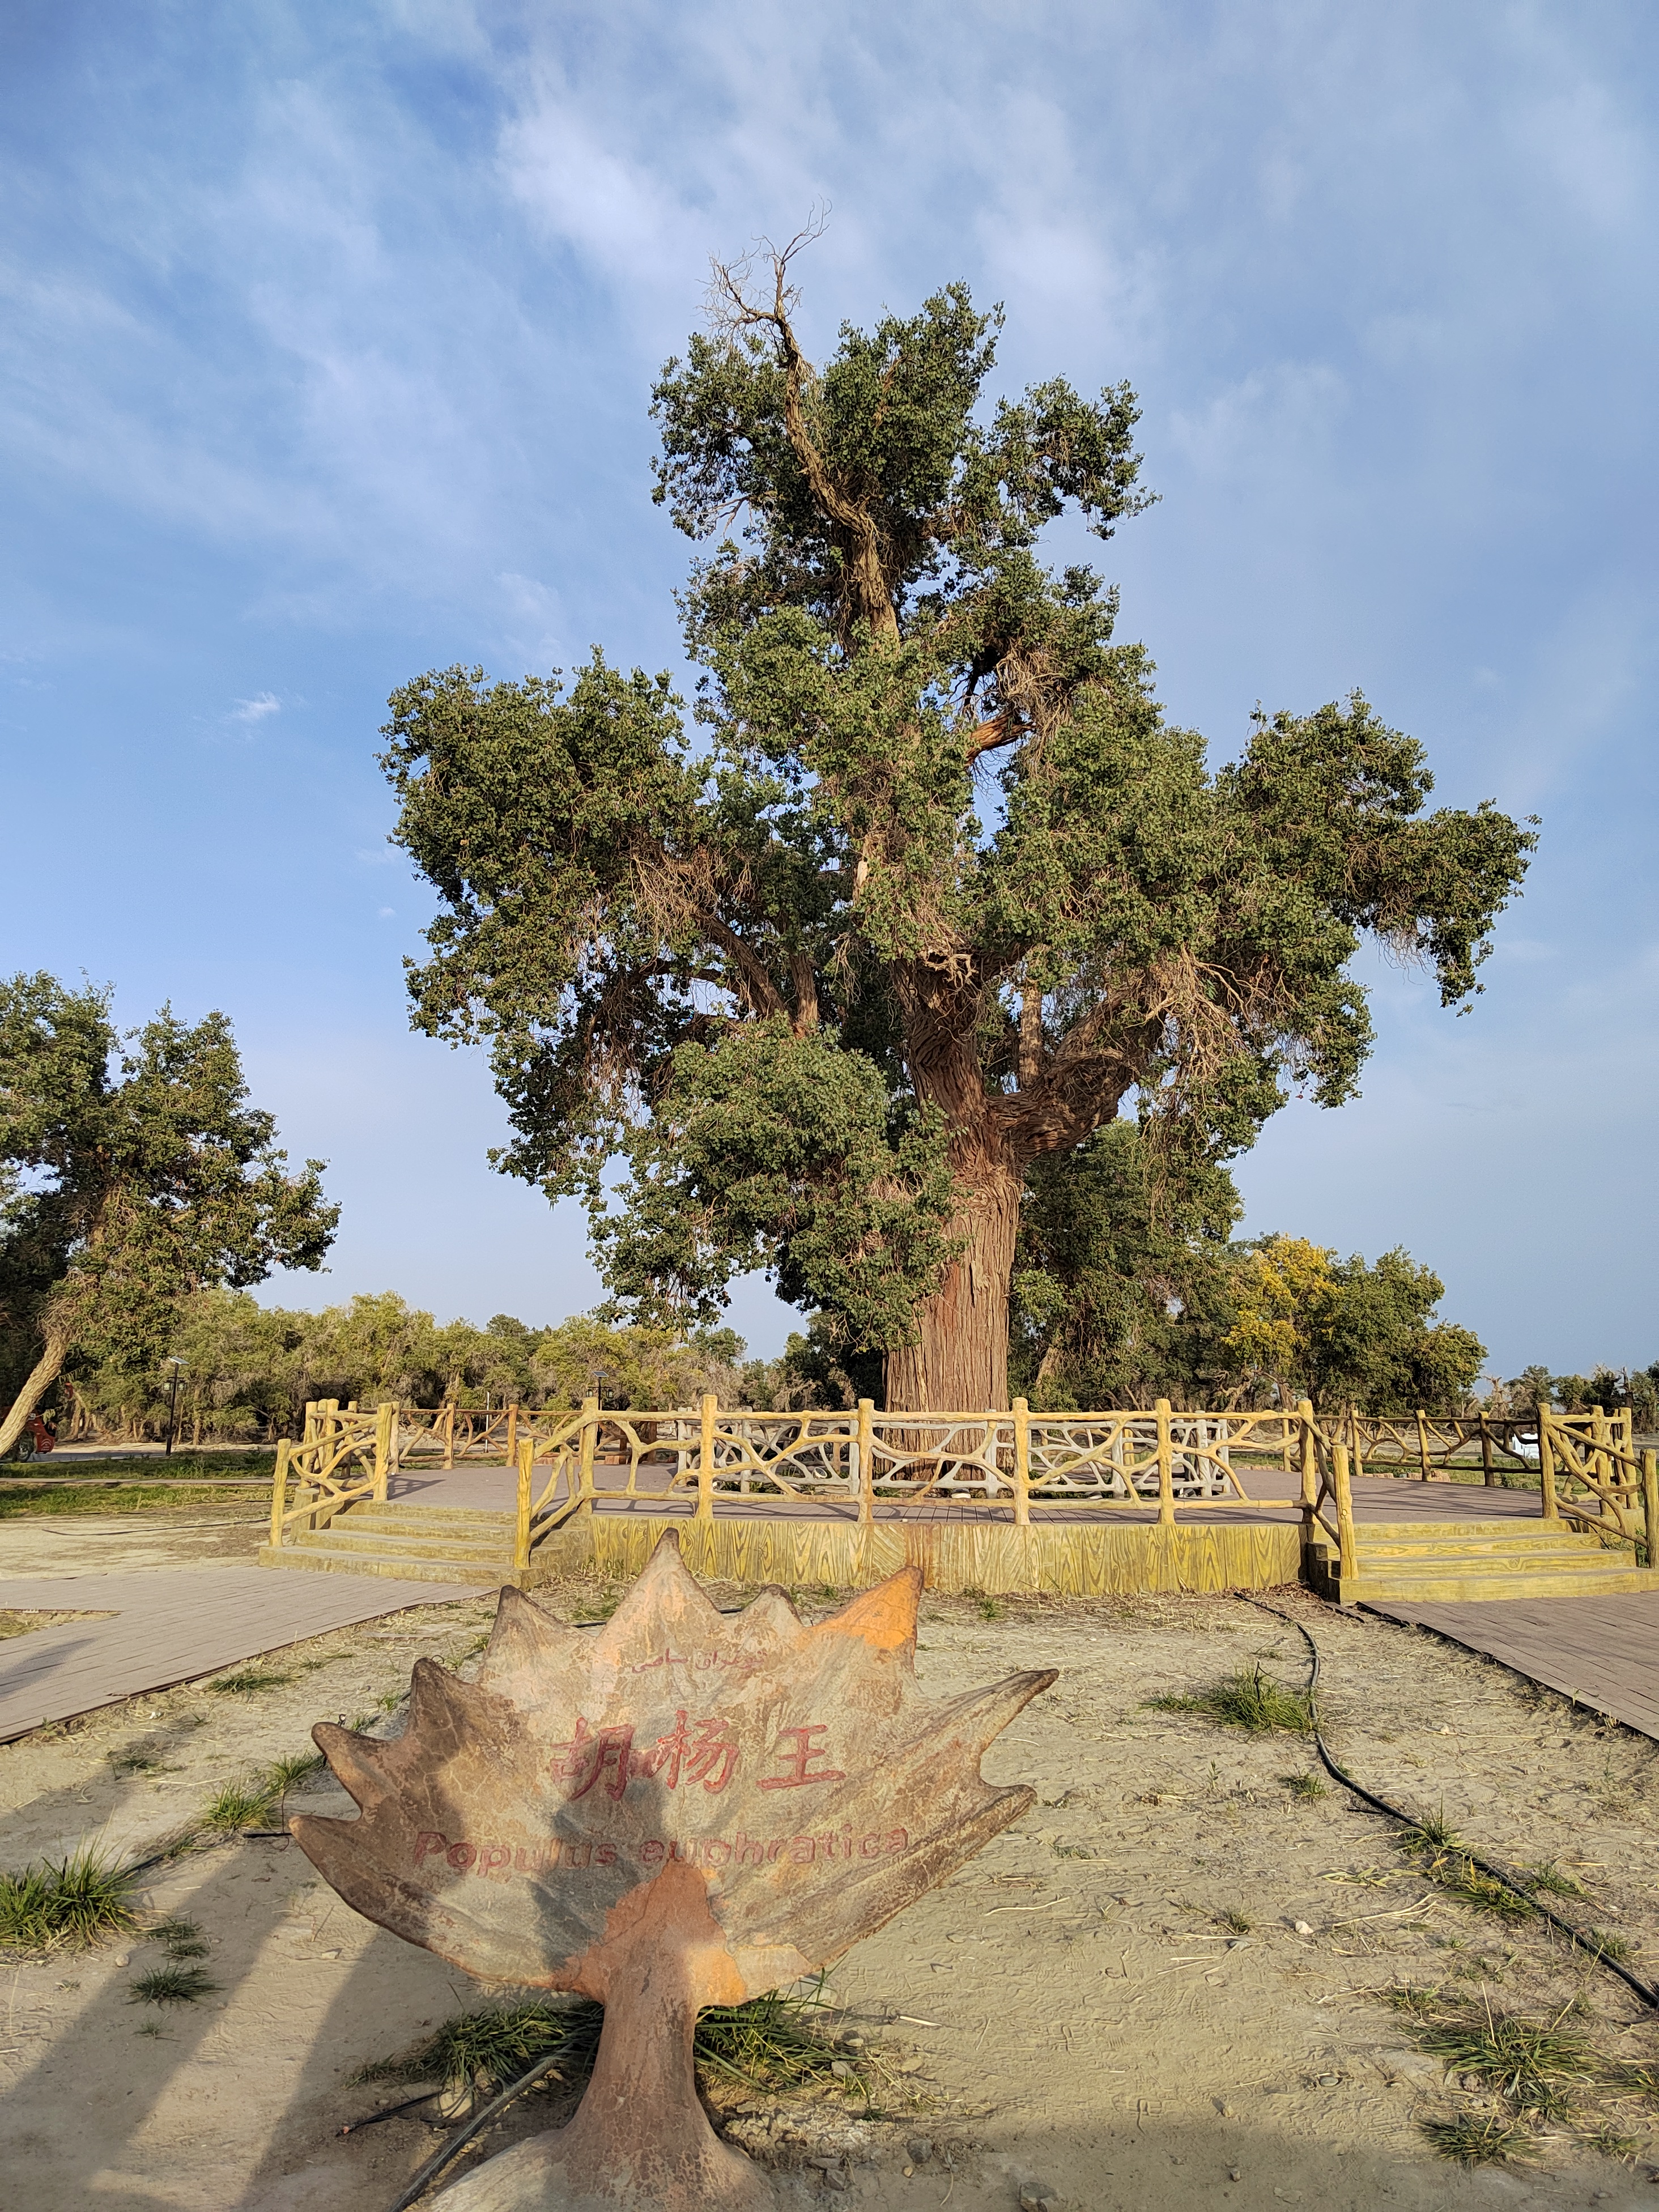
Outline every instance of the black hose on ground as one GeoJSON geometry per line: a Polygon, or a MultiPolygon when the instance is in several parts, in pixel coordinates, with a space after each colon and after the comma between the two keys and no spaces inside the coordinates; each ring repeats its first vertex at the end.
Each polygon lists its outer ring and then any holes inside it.
{"type": "Polygon", "coordinates": [[[442,2090],[428,2090],[389,2107],[383,2108],[358,2120],[348,2123],[337,2132],[343,2137],[360,2131],[363,2129],[399,2116],[442,2094],[442,2090]]]}
{"type": "Polygon", "coordinates": [[[389,2211],[407,2212],[462,2149],[516,2098],[558,2068],[562,2053],[555,2053],[546,2057],[493,2099],[421,2166],[389,2211]]]}
{"type": "MultiPolygon", "coordinates": [[[[1659,2011],[1659,1992],[1632,1973],[1583,1932],[1551,1910],[1503,1868],[1486,1860],[1462,1843],[1457,1847],[1458,1855],[1516,1896],[1576,1947],[1588,1953],[1595,1963],[1620,1979],[1646,2006],[1659,2011]]],[[[1304,1693],[1312,1725],[1313,1740],[1322,1765],[1334,1778],[1376,1812],[1414,1831],[1419,1825],[1411,1815],[1356,1781],[1334,1758],[1319,1729],[1316,1692],[1321,1673],[1321,1652],[1309,1629],[1298,1619],[1257,1599],[1245,1596],[1243,1601],[1292,1626],[1303,1638],[1310,1656],[1310,1671],[1304,1693]]]]}

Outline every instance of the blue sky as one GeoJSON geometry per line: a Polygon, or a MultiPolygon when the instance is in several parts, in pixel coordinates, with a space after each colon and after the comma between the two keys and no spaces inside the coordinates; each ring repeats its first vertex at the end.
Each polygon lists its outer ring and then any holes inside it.
{"type": "MultiPolygon", "coordinates": [[[[487,1170],[503,1122],[482,1066],[405,1031],[400,967],[430,908],[385,839],[392,809],[374,759],[386,691],[421,669],[463,660],[508,677],[585,656],[678,667],[672,592],[689,550],[650,503],[648,382],[696,320],[708,258],[833,210],[802,270],[811,342],[958,277],[1009,310],[1000,378],[1134,382],[1155,507],[1106,549],[1128,635],[1149,642],[1170,713],[1233,752],[1255,702],[1305,709],[1356,687],[1429,747],[1442,800],[1543,816],[1542,848],[1468,1018],[1446,1016],[1419,979],[1373,962],[1379,1044],[1359,1101],[1334,1115],[1293,1104],[1238,1170],[1252,1231],[1279,1227],[1368,1255],[1401,1242],[1446,1279],[1446,1312],[1481,1333],[1497,1371],[1656,1357],[1655,764],[1656,17],[1645,5],[1042,4],[487,6],[444,0],[12,2],[0,22],[3,567],[0,726],[8,803],[3,963],[112,981],[122,1016],[224,1006],[293,1152],[323,1156],[346,1214],[330,1273],[273,1283],[266,1295],[307,1304],[391,1285],[441,1313],[556,1319],[596,1297],[579,1218],[487,1170]]],[[[732,1317],[766,1351],[788,1323],[760,1285],[743,1286],[732,1317]]]]}

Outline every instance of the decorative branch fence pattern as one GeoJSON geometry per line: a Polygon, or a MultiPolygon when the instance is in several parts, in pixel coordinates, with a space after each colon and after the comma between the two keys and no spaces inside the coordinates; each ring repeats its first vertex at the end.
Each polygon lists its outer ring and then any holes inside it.
{"type": "Polygon", "coordinates": [[[1029,1528],[1033,1509],[1155,1506],[1159,1524],[1174,1525],[1181,1509],[1299,1509],[1309,1529],[1317,1522],[1346,1562],[1355,1556],[1352,1480],[1361,1474],[1444,1477],[1459,1460],[1472,1473],[1476,1449],[1486,1482],[1499,1481],[1498,1460],[1539,1472],[1542,1518],[1566,1519],[1659,1559],[1659,1492],[1652,1450],[1636,1453],[1628,1414],[1543,1415],[1533,1421],[1318,1415],[1305,1400],[1293,1412],[1176,1412],[1164,1400],[1151,1411],[1035,1414],[1018,1399],[1009,1412],[878,1413],[867,1399],[851,1412],[724,1413],[709,1395],[696,1411],[605,1411],[591,1397],[577,1410],[403,1408],[386,1402],[370,1413],[326,1400],[307,1407],[303,1440],[279,1445],[273,1488],[270,1543],[279,1549],[296,1524],[320,1529],[356,1500],[385,1501],[391,1475],[417,1461],[501,1460],[517,1468],[514,1566],[522,1571],[550,1534],[603,1499],[695,1499],[694,1518],[710,1521],[717,1497],[778,1497],[830,1504],[862,1526],[874,1522],[878,1504],[977,1503],[1029,1528]],[[1232,1464],[1237,1453],[1259,1473],[1276,1464],[1285,1478],[1283,1496],[1247,1496],[1232,1464]]]}

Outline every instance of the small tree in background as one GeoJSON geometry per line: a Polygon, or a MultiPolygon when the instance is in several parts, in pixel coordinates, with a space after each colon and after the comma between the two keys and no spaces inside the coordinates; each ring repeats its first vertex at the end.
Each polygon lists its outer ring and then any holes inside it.
{"type": "Polygon", "coordinates": [[[1414,1408],[1451,1413],[1465,1407],[1486,1355],[1484,1345],[1467,1328],[1432,1319],[1444,1287],[1440,1279],[1400,1249],[1383,1254],[1371,1267],[1357,1254],[1346,1261],[1304,1239],[1273,1235],[1245,1250],[1236,1261],[1231,1291],[1236,1318],[1222,1345],[1248,1376],[1270,1383],[1283,1405],[1309,1395],[1322,1411],[1350,1403],[1381,1413],[1414,1408]]]}
{"type": "Polygon", "coordinates": [[[1364,932],[1426,964],[1448,1005],[1465,1000],[1533,838],[1495,810],[1425,811],[1431,783],[1419,748],[1361,701],[1258,718],[1241,760],[1212,773],[1201,738],[1164,720],[1143,647],[1114,641],[1116,598],[1088,568],[1045,568],[1035,551],[1043,526],[1073,508],[1101,538],[1141,507],[1133,395],[1121,384],[1089,400],[1056,378],[981,411],[1000,323],[951,284],[911,316],[846,328],[821,370],[801,347],[788,251],[763,270],[716,269],[711,325],[658,382],[659,497],[692,539],[714,543],[683,600],[708,750],[691,752],[667,680],[614,672],[597,653],[568,690],[556,677],[495,684],[461,667],[422,676],[393,695],[385,763],[402,804],[397,835],[444,903],[411,984],[416,1025],[453,1041],[487,1037],[515,1133],[500,1164],[548,1191],[587,1195],[612,1288],[641,1319],[715,1318],[733,1274],[765,1267],[784,1298],[825,1314],[844,1352],[880,1352],[893,1408],[1006,1405],[1010,1303],[1024,1180],[1035,1163],[1069,1155],[1123,1112],[1213,1160],[1249,1144],[1294,1079],[1329,1106],[1350,1095],[1371,1040],[1364,994],[1348,966],[1364,932]],[[612,1216],[600,1175],[618,1152],[632,1170],[612,1216]]]}
{"type": "Polygon", "coordinates": [[[169,1350],[182,1297],[216,1284],[240,1289],[281,1267],[319,1268],[333,1237],[339,1208],[323,1200],[319,1161],[290,1174],[270,1115],[250,1106],[230,1024],[220,1012],[191,1026],[166,1009],[125,1038],[110,1022],[108,993],[91,987],[74,992],[43,972],[0,983],[0,1315],[14,1379],[9,1409],[0,1420],[0,1456],[12,1449],[32,1413],[70,1361],[147,1376],[169,1350]]]}

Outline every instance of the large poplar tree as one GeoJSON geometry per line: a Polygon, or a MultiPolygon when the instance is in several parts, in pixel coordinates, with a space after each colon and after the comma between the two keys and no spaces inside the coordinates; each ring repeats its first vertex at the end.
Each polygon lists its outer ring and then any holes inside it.
{"type": "Polygon", "coordinates": [[[1371,1036],[1364,993],[1348,967],[1365,931],[1433,970],[1447,1005],[1470,994],[1492,921],[1520,880],[1531,836],[1493,807],[1430,812],[1424,753],[1361,700],[1258,718],[1241,759],[1211,774],[1201,738],[1164,720],[1143,647],[1114,641],[1116,596],[1086,567],[1045,568],[1036,550],[1043,527],[1073,507],[1101,538],[1144,505],[1127,386],[1089,401],[1058,378],[985,406],[1000,315],[977,313],[960,283],[866,331],[847,326],[822,369],[802,352],[787,254],[716,271],[709,325],[656,385],[658,501],[708,553],[682,599],[703,738],[693,745],[666,678],[620,675],[597,653],[567,690],[556,677],[489,684],[477,669],[431,672],[394,694],[386,763],[403,805],[397,834],[445,902],[411,984],[416,1025],[455,1041],[487,1036],[515,1133],[499,1164],[559,1194],[586,1191],[613,1291],[638,1312],[710,1317],[734,1273],[763,1266],[787,1299],[829,1312],[848,1347],[884,1350],[890,1407],[982,1408],[1006,1403],[1009,1286],[1026,1170],[1128,1111],[1160,1142],[1217,1159],[1249,1144],[1292,1079],[1331,1106],[1352,1092],[1371,1036]],[[620,1152],[629,1172],[608,1195],[600,1172],[620,1152]]]}

